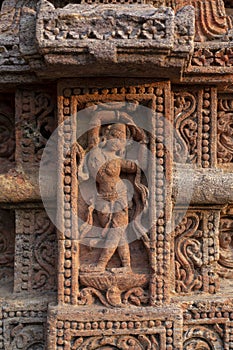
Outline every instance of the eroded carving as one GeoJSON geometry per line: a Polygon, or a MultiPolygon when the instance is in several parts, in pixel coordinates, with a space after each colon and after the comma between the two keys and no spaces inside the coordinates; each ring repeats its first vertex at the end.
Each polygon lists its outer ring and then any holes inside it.
{"type": "MultiPolygon", "coordinates": [[[[63,100],[64,107],[63,112],[64,123],[62,141],[65,155],[62,166],[65,176],[60,188],[64,193],[64,228],[60,237],[60,243],[61,260],[64,265],[64,271],[61,275],[60,282],[64,292],[63,300],[83,305],[96,303],[111,306],[144,305],[163,299],[163,292],[168,294],[163,277],[159,275],[168,269],[168,263],[162,252],[164,246],[167,251],[169,243],[163,240],[166,233],[166,224],[165,215],[170,215],[169,207],[165,204],[170,193],[165,185],[165,178],[170,174],[165,166],[167,161],[164,142],[165,136],[163,115],[165,111],[164,106],[164,84],[159,83],[155,86],[147,85],[139,86],[99,88],[62,88],[63,100]],[[154,153],[158,154],[156,173],[158,178],[157,187],[152,181],[157,197],[149,196],[149,200],[157,212],[158,217],[157,226],[146,230],[143,221],[146,214],[147,187],[148,183],[145,175],[138,165],[141,157],[145,168],[149,170],[154,163],[154,153]],[[72,132],[76,127],[75,121],[68,116],[73,107],[86,114],[85,119],[94,116],[96,124],[91,125],[93,130],[79,138],[77,143],[70,152],[68,145],[72,132]],[[140,112],[140,102],[158,112],[158,127],[156,131],[156,140],[152,137],[150,131],[155,127],[151,125],[146,132],[133,121],[140,112]],[[152,149],[151,161],[148,162],[146,153],[139,155],[138,148],[134,148],[134,153],[126,159],[124,153],[129,154],[131,142],[139,143],[144,150],[152,149]],[[117,236],[111,235],[113,227],[116,232],[122,219],[124,226],[130,226],[129,232],[120,228],[117,236]],[[126,234],[126,245],[124,237],[122,248],[123,253],[117,251],[121,237],[126,234]],[[154,238],[156,229],[160,233],[157,247],[154,238]],[[116,142],[117,150],[110,150],[110,142],[116,142]],[[107,210],[104,214],[100,199],[105,201],[107,210]],[[149,258],[153,262],[152,275],[149,269],[149,258]],[[110,207],[117,208],[118,214],[109,212],[110,207]],[[117,187],[115,182],[117,178],[120,190],[118,198],[117,187]],[[111,249],[105,246],[114,238],[111,249]],[[148,285],[153,278],[152,287],[148,294],[148,285]],[[143,259],[138,260],[135,251],[139,252],[143,259]],[[77,216],[73,216],[77,212],[80,220],[76,229],[77,216]],[[100,126],[101,117],[105,121],[105,125],[100,126]],[[110,161],[107,157],[111,153],[114,158],[110,161]],[[156,248],[159,254],[153,258],[156,248]],[[113,99],[117,99],[118,103],[113,103],[113,99]],[[125,102],[129,100],[129,108],[125,102]],[[97,197],[93,196],[97,189],[97,197]],[[119,141],[118,136],[124,139],[119,141]],[[98,234],[94,231],[99,228],[98,234]],[[88,106],[86,112],[82,111],[88,106]],[[133,219],[138,216],[138,221],[133,219]],[[67,237],[64,242],[62,237],[67,237]],[[100,170],[101,176],[97,175],[100,170]],[[69,239],[73,236],[74,240],[69,239]],[[141,264],[144,259],[145,263],[141,264]]],[[[144,221],[150,225],[150,219],[144,221]]],[[[78,120],[83,118],[78,113],[78,120]]]]}
{"type": "MultiPolygon", "coordinates": [[[[106,126],[102,134],[102,140],[101,144],[99,143],[100,135],[100,126],[98,126],[89,133],[88,138],[91,141],[87,148],[90,153],[87,163],[87,167],[90,177],[89,181],[96,182],[96,186],[98,192],[96,197],[90,199],[89,212],[87,218],[89,222],[84,223],[80,228],[80,237],[83,243],[104,248],[95,266],[89,266],[81,267],[82,271],[87,271],[97,272],[105,270],[110,259],[117,250],[121,261],[122,267],[119,271],[126,272],[130,272],[131,270],[129,245],[126,231],[130,220],[134,220],[137,215],[144,209],[147,204],[148,190],[145,185],[141,182],[141,169],[137,166],[136,161],[131,161],[123,158],[126,151],[126,141],[127,125],[118,123],[106,126]],[[98,225],[94,221],[93,208],[95,208],[98,222],[103,229],[101,233],[101,237],[99,242],[89,238],[87,242],[85,237],[93,227],[98,225]],[[127,187],[121,176],[122,172],[126,175],[134,174],[134,180],[133,182],[136,193],[133,198],[127,187]],[[129,219],[129,200],[133,200],[135,207],[133,215],[129,219]]],[[[135,140],[146,145],[146,134],[133,124],[128,129],[136,135],[135,140]]],[[[96,115],[92,121],[101,126],[101,117],[108,118],[110,123],[112,113],[107,111],[99,112],[97,110],[96,115]]],[[[146,231],[139,221],[135,228],[137,236],[143,235],[148,243],[148,237],[146,237],[146,231]]],[[[132,121],[129,115],[122,113],[122,118],[119,113],[119,118],[132,121]]],[[[113,122],[115,119],[115,113],[113,113],[113,122]]],[[[83,186],[86,186],[84,182],[83,186]]]]}
{"type": "Polygon", "coordinates": [[[0,276],[1,286],[0,293],[4,296],[8,292],[12,292],[13,283],[14,267],[15,237],[14,214],[13,212],[6,210],[0,210],[0,276]]]}
{"type": "MultiPolygon", "coordinates": [[[[188,212],[184,217],[179,225],[175,228],[175,240],[174,244],[175,256],[175,288],[178,293],[189,293],[208,290],[209,293],[215,293],[218,288],[218,279],[215,270],[218,257],[217,248],[217,239],[214,232],[218,229],[214,226],[219,223],[219,213],[215,212],[210,213],[202,212],[188,212]]],[[[176,219],[177,219],[184,214],[178,212],[176,215],[176,219]]]]}
{"type": "Polygon", "coordinates": [[[53,95],[44,91],[33,91],[25,90],[19,92],[17,96],[17,111],[18,131],[18,136],[20,139],[20,146],[18,149],[18,162],[20,161],[24,163],[33,164],[40,162],[42,153],[47,141],[56,127],[56,120],[54,108],[54,102],[53,95]]]}
{"type": "Polygon", "coordinates": [[[217,128],[218,126],[217,143],[217,149],[218,163],[222,164],[223,163],[231,163],[233,160],[233,104],[231,99],[226,97],[227,98],[220,98],[218,106],[218,121],[217,128]]]}
{"type": "Polygon", "coordinates": [[[222,215],[221,215],[219,231],[219,250],[218,271],[219,275],[224,278],[229,278],[229,279],[233,278],[233,243],[232,239],[233,235],[233,223],[232,208],[230,207],[223,211],[222,215]]]}
{"type": "Polygon", "coordinates": [[[3,173],[8,171],[9,169],[14,167],[15,153],[15,140],[14,119],[14,112],[12,107],[9,102],[8,104],[4,102],[0,102],[0,173],[3,173]]]}
{"type": "Polygon", "coordinates": [[[217,101],[216,88],[195,89],[195,87],[192,92],[187,91],[177,92],[174,93],[174,107],[175,113],[174,124],[175,128],[174,137],[174,161],[181,163],[191,163],[196,164],[200,167],[206,168],[216,164],[215,145],[213,138],[215,134],[215,130],[213,127],[213,121],[216,120],[216,115],[215,110],[217,101]]]}
{"type": "Polygon", "coordinates": [[[57,248],[55,238],[56,236],[53,224],[52,224],[43,210],[35,210],[29,211],[25,210],[24,212],[20,211],[17,211],[17,222],[20,222],[20,225],[17,225],[16,230],[17,234],[16,239],[16,254],[17,258],[16,261],[17,267],[15,270],[15,283],[14,288],[15,292],[37,292],[43,290],[56,290],[56,256],[57,248]],[[18,252],[22,252],[19,255],[18,252]]]}
{"type": "MultiPolygon", "coordinates": [[[[81,243],[93,247],[101,248],[101,252],[96,263],[91,265],[81,265],[80,282],[84,285],[89,287],[82,290],[80,296],[80,304],[94,302],[93,296],[97,297],[104,305],[113,306],[130,303],[140,305],[148,302],[148,294],[140,287],[145,287],[148,283],[148,277],[135,274],[131,268],[131,263],[129,242],[133,241],[132,234],[129,230],[129,225],[131,221],[135,237],[140,237],[149,251],[149,238],[146,231],[138,217],[147,208],[148,196],[148,188],[144,185],[141,170],[137,164],[143,162],[138,153],[133,161],[124,157],[127,152],[127,141],[133,140],[145,146],[148,142],[146,133],[135,125],[131,116],[118,108],[114,110],[102,110],[97,108],[91,121],[91,125],[96,126],[88,133],[87,158],[85,163],[81,156],[79,160],[81,165],[78,171],[80,181],[83,176],[87,180],[79,183],[81,195],[89,187],[97,187],[97,194],[89,199],[88,215],[82,201],[78,211],[83,218],[86,214],[86,220],[79,228],[81,243]],[[103,273],[106,269],[110,260],[117,251],[121,262],[121,267],[111,267],[107,273],[103,273]],[[95,232],[97,226],[101,226],[101,233],[95,232]],[[105,298],[99,291],[106,291],[105,298]],[[82,167],[86,164],[86,174],[82,167]],[[101,127],[103,122],[108,123],[101,127]],[[86,212],[82,213],[83,207],[86,212]],[[114,123],[117,117],[118,122],[114,123]],[[125,273],[130,274],[126,277],[125,273]],[[129,180],[131,185],[127,184],[129,180]]],[[[77,153],[85,154],[83,148],[77,153]]]]}
{"type": "Polygon", "coordinates": [[[114,349],[125,350],[131,348],[137,350],[141,350],[146,348],[150,348],[154,350],[159,350],[159,341],[157,340],[155,335],[148,335],[150,336],[142,335],[137,337],[128,335],[123,336],[98,337],[88,338],[90,339],[81,338],[75,339],[71,349],[74,350],[78,349],[81,345],[83,350],[100,348],[98,349],[114,349]]]}
{"type": "Polygon", "coordinates": [[[194,163],[197,162],[197,133],[198,129],[197,108],[197,98],[194,94],[188,93],[179,93],[175,94],[174,98],[175,112],[175,128],[176,132],[174,140],[175,140],[174,149],[174,158],[176,162],[181,162],[189,158],[189,161],[194,163]]]}
{"type": "Polygon", "coordinates": [[[225,10],[224,2],[221,0],[176,0],[176,10],[186,5],[190,5],[194,6],[195,10],[195,41],[202,41],[200,42],[211,40],[218,39],[224,36],[227,32],[229,28],[229,24],[227,18],[225,10]]]}
{"type": "Polygon", "coordinates": [[[210,350],[214,348],[214,349],[218,350],[222,349],[223,345],[223,344],[222,340],[217,331],[214,330],[210,328],[202,326],[196,326],[189,328],[189,330],[185,332],[184,337],[184,349],[187,350],[195,349],[198,350],[210,350]]]}

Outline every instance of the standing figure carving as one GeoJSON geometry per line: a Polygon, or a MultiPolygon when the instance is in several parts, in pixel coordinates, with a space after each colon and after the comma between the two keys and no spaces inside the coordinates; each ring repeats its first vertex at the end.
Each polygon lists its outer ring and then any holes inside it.
{"type": "MultiPolygon", "coordinates": [[[[136,160],[130,160],[125,157],[126,149],[128,141],[127,134],[133,135],[135,139],[143,144],[146,144],[146,136],[143,130],[138,128],[127,113],[119,113],[116,123],[114,119],[116,113],[104,112],[96,114],[92,121],[93,128],[89,131],[88,140],[88,147],[85,153],[78,145],[78,151],[80,158],[79,175],[86,168],[86,178],[91,179],[95,185],[95,195],[91,198],[86,222],[83,223],[79,229],[81,241],[86,237],[91,230],[96,225],[95,220],[101,228],[101,252],[98,261],[94,264],[82,266],[81,269],[84,272],[101,272],[106,270],[108,263],[116,251],[117,251],[121,261],[121,268],[117,267],[117,272],[131,272],[131,267],[129,242],[127,228],[130,221],[129,208],[135,202],[134,217],[144,210],[147,204],[148,190],[146,186],[141,182],[141,171],[136,160]],[[133,183],[128,179],[130,175],[134,175],[133,183]],[[101,127],[101,123],[108,123],[101,127]],[[130,122],[129,126],[124,123],[130,122]]],[[[136,220],[133,226],[137,236],[142,236],[146,244],[146,233],[141,223],[136,220]]],[[[95,245],[95,239],[90,239],[90,245],[95,245]]],[[[112,267],[111,271],[114,272],[116,269],[112,267]]]]}

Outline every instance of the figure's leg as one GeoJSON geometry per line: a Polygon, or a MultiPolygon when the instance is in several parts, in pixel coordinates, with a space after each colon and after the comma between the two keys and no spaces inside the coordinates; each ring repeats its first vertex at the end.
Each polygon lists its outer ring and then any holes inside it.
{"type": "Polygon", "coordinates": [[[126,227],[128,223],[128,211],[129,210],[125,209],[118,213],[117,213],[113,221],[113,226],[120,225],[123,227],[117,227],[122,230],[121,231],[120,239],[119,241],[117,250],[122,264],[122,268],[120,269],[112,269],[113,272],[124,272],[131,271],[130,256],[130,251],[128,243],[126,237],[126,227]]]}
{"type": "Polygon", "coordinates": [[[123,228],[116,227],[118,228],[114,228],[114,230],[108,232],[105,242],[104,247],[101,253],[97,266],[103,269],[105,269],[109,261],[115,252],[121,239],[122,235],[124,232],[125,231],[121,229],[123,228]]]}
{"type": "Polygon", "coordinates": [[[123,267],[130,269],[131,268],[130,255],[130,251],[129,246],[126,242],[126,244],[122,245],[121,244],[118,248],[118,253],[120,257],[122,264],[123,267]]]}

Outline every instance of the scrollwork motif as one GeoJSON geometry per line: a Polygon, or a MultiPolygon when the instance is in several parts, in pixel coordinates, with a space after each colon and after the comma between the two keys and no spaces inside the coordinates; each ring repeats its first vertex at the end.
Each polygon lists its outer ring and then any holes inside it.
{"type": "Polygon", "coordinates": [[[31,350],[43,350],[44,348],[44,344],[43,327],[38,325],[37,326],[29,325],[25,326],[22,324],[17,324],[11,331],[11,336],[13,339],[10,346],[11,346],[10,349],[20,350],[24,349],[31,350]]]}
{"type": "Polygon", "coordinates": [[[136,336],[125,335],[121,336],[109,336],[91,337],[87,339],[80,337],[74,340],[71,350],[84,349],[82,350],[107,349],[129,350],[133,349],[134,350],[142,350],[146,349],[157,350],[159,349],[159,345],[158,341],[154,335],[142,335],[136,336]]]}
{"type": "Polygon", "coordinates": [[[233,161],[233,113],[218,112],[218,135],[217,139],[218,145],[217,151],[218,161],[220,163],[229,163],[233,161]]]}
{"type": "Polygon", "coordinates": [[[34,271],[33,278],[33,288],[36,289],[42,288],[45,289],[49,289],[54,288],[55,282],[55,265],[56,247],[55,243],[56,237],[54,230],[54,227],[44,212],[38,212],[35,219],[36,220],[35,227],[36,232],[36,236],[34,244],[34,250],[35,252],[34,257],[35,261],[33,271],[34,271]]]}
{"type": "Polygon", "coordinates": [[[196,106],[197,108],[196,98],[193,94],[186,92],[182,92],[174,94],[175,116],[175,130],[176,130],[174,147],[175,151],[174,157],[177,162],[181,161],[188,158],[192,162],[196,162],[197,154],[197,117],[196,106]]]}
{"type": "Polygon", "coordinates": [[[183,219],[181,223],[176,229],[175,248],[175,253],[176,259],[175,263],[176,275],[176,290],[178,293],[182,292],[186,293],[201,289],[203,281],[202,280],[202,276],[196,271],[203,265],[202,258],[202,247],[201,243],[199,239],[202,234],[198,229],[200,218],[195,213],[188,215],[183,219]]]}
{"type": "Polygon", "coordinates": [[[106,293],[104,293],[95,288],[91,287],[83,288],[80,293],[78,303],[80,305],[90,305],[95,304],[97,300],[103,305],[109,307],[113,307],[117,306],[124,307],[131,305],[139,306],[148,304],[149,297],[148,292],[139,287],[132,288],[127,291],[121,291],[117,286],[113,286],[107,289],[106,293]]]}
{"type": "Polygon", "coordinates": [[[1,103],[0,106],[0,158],[1,168],[0,172],[8,170],[13,164],[14,160],[15,142],[14,122],[13,117],[13,111],[11,107],[5,104],[1,103]]]}
{"type": "Polygon", "coordinates": [[[184,334],[184,350],[213,350],[211,349],[219,350],[223,349],[223,344],[221,339],[219,335],[216,331],[204,326],[195,326],[191,328],[184,334]]]}

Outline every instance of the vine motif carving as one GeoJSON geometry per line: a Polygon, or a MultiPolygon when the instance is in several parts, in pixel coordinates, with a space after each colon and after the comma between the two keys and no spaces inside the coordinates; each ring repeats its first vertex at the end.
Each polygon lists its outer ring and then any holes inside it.
{"type": "Polygon", "coordinates": [[[14,229],[14,217],[11,212],[10,214],[8,211],[1,210],[0,213],[0,266],[3,267],[3,266],[8,267],[13,267],[14,261],[14,238],[15,234],[14,229]]]}
{"type": "Polygon", "coordinates": [[[140,287],[134,287],[129,290],[124,292],[120,290],[117,286],[112,286],[106,291],[105,295],[95,288],[89,287],[82,289],[79,295],[78,305],[91,305],[95,303],[97,298],[104,306],[111,307],[116,306],[125,307],[131,305],[139,306],[148,304],[149,298],[148,292],[144,290],[140,287]]]}
{"type": "Polygon", "coordinates": [[[133,349],[136,350],[150,349],[153,350],[159,350],[159,342],[155,335],[142,335],[136,336],[125,335],[121,336],[108,336],[92,337],[87,339],[80,337],[74,340],[70,350],[76,350],[80,349],[80,345],[83,350],[91,349],[89,350],[100,349],[109,349],[110,345],[112,349],[127,350],[133,349]]]}
{"type": "Polygon", "coordinates": [[[53,289],[55,285],[55,270],[56,262],[55,264],[56,250],[56,246],[55,242],[56,240],[56,236],[53,225],[45,213],[41,212],[36,214],[35,221],[35,229],[36,237],[34,243],[34,247],[35,251],[34,256],[35,263],[33,265],[33,289],[53,289]]]}
{"type": "MultiPolygon", "coordinates": [[[[85,30],[85,28],[79,28],[80,25],[74,21],[73,28],[68,26],[70,25],[70,20],[63,20],[63,24],[60,19],[56,20],[53,19],[45,22],[45,26],[44,39],[51,40],[76,40],[95,39],[99,40],[116,39],[145,39],[158,40],[166,37],[166,20],[156,19],[152,18],[148,20],[144,20],[144,24],[139,21],[137,28],[132,25],[136,23],[129,23],[129,19],[125,22],[122,20],[112,17],[111,21],[109,25],[113,26],[112,30],[105,31],[101,30],[97,31],[94,26],[85,30]]],[[[86,27],[90,27],[88,21],[90,19],[87,19],[86,27]]],[[[104,18],[105,13],[102,14],[104,18]]]]}
{"type": "Polygon", "coordinates": [[[231,163],[233,160],[233,101],[230,99],[219,99],[219,106],[217,128],[217,155],[219,163],[231,163]]]}
{"type": "MultiPolygon", "coordinates": [[[[194,326],[187,330],[184,334],[184,350],[213,350],[211,349],[219,350],[223,349],[223,343],[221,338],[217,331],[207,327],[203,326],[194,326]]],[[[218,330],[220,328],[216,327],[214,327],[218,330]]],[[[220,331],[221,333],[221,328],[220,331]]]]}
{"type": "Polygon", "coordinates": [[[21,144],[21,154],[23,162],[39,162],[44,148],[49,138],[54,130],[56,126],[53,97],[49,94],[44,92],[33,92],[24,90],[20,98],[20,102],[22,105],[22,109],[21,114],[18,118],[20,124],[22,141],[21,144]]]}
{"type": "Polygon", "coordinates": [[[16,293],[26,291],[30,292],[44,290],[52,290],[56,289],[56,264],[55,260],[57,255],[56,236],[54,226],[47,217],[45,211],[41,210],[21,211],[17,211],[18,222],[20,221],[21,228],[18,224],[16,239],[16,258],[15,281],[14,288],[16,293]]]}
{"type": "Polygon", "coordinates": [[[176,132],[174,140],[174,157],[175,161],[180,162],[184,161],[184,159],[189,159],[190,162],[195,163],[197,160],[197,133],[198,129],[197,118],[197,107],[196,96],[190,93],[186,92],[181,92],[179,93],[175,93],[174,97],[175,115],[175,128],[176,132]]]}
{"type": "Polygon", "coordinates": [[[37,325],[36,326],[28,325],[26,326],[22,324],[17,324],[19,325],[14,326],[11,331],[11,338],[13,339],[10,345],[10,349],[15,350],[21,349],[34,350],[43,350],[44,348],[44,341],[43,326],[37,325]]]}
{"type": "Polygon", "coordinates": [[[12,108],[8,105],[4,103],[0,103],[0,160],[1,168],[0,172],[7,171],[11,167],[12,167],[14,160],[15,144],[14,121],[14,117],[13,119],[14,114],[12,108]]]}
{"type": "Polygon", "coordinates": [[[218,273],[220,277],[232,279],[233,277],[233,223],[232,208],[230,208],[224,212],[220,219],[219,236],[219,252],[218,269],[218,273]]]}
{"type": "Polygon", "coordinates": [[[200,217],[193,213],[188,215],[182,220],[181,224],[176,227],[175,232],[175,264],[176,286],[176,291],[179,293],[186,293],[202,289],[203,282],[202,277],[198,270],[203,264],[202,257],[202,244],[200,240],[202,233],[199,229],[200,217]]]}

